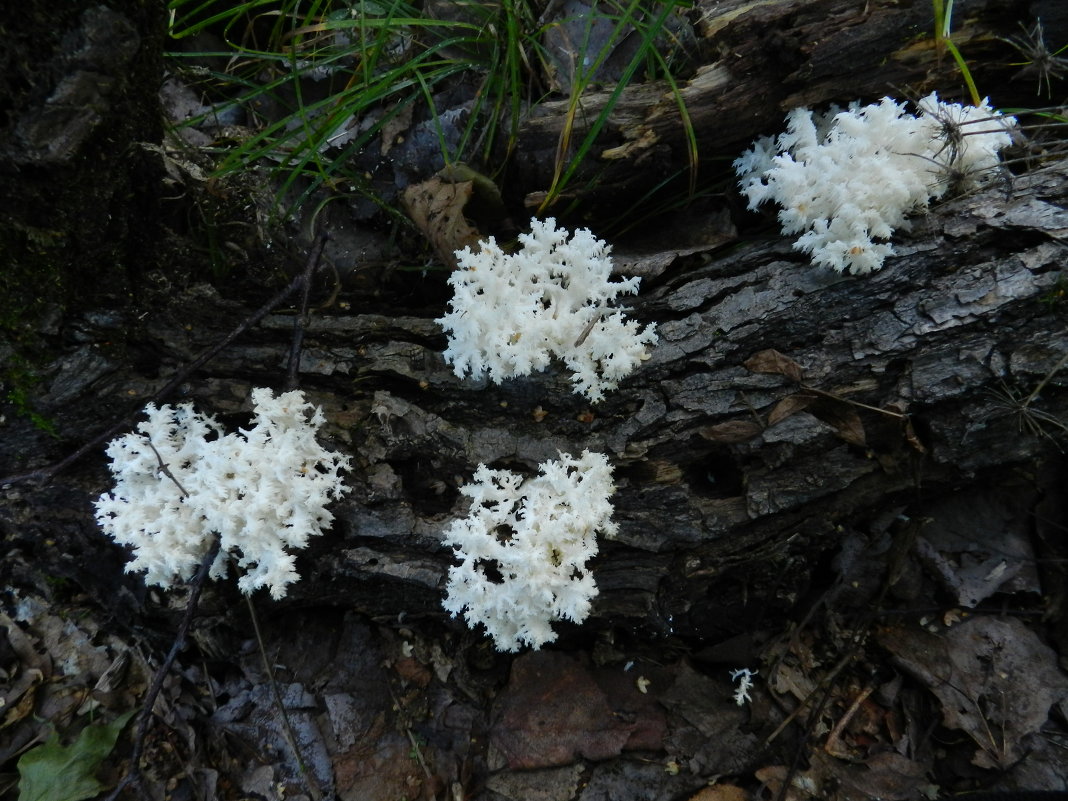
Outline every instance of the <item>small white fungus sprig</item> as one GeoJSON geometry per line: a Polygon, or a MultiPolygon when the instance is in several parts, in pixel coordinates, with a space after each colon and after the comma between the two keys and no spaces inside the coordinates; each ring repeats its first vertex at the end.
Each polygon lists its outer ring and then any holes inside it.
{"type": "Polygon", "coordinates": [[[253,389],[255,423],[251,428],[227,435],[213,418],[193,411],[192,404],[146,408],[147,420],[137,425],[137,431],[112,440],[107,449],[116,483],[113,492],[103,494],[95,503],[97,522],[117,543],[133,547],[135,557],[126,567],[127,572],[146,571],[145,582],[166,587],[191,577],[216,535],[220,536],[220,552],[210,572],[214,578],[225,576],[229,558],[245,571],[237,584],[247,594],[266,585],[275,599],[285,596],[289,584],[299,579],[291,550],[305,547],[310,537],[321,534],[334,518],[325,506],[347,491],[338,472],[348,467],[349,458],[324,449],[314,437],[326,418],[298,390],[274,397],[270,389],[253,389]]]}
{"type": "Polygon", "coordinates": [[[1017,121],[992,109],[986,100],[978,106],[943,103],[933,94],[918,102],[919,116],[906,113],[905,106],[885,97],[881,102],[815,117],[809,109],[798,108],[787,115],[787,131],[776,138],[763,137],[733,163],[751,209],[771,199],[783,206],[778,215],[784,234],[800,234],[793,247],[811,255],[813,263],[857,274],[878,270],[892,250],[888,242],[895,229],[907,226],[907,215],[925,209],[931,199],[944,196],[951,188],[968,189],[993,180],[1000,159],[999,152],[1012,143],[1011,132],[1017,121]]]}
{"type": "Polygon", "coordinates": [[[748,692],[753,686],[752,676],[758,675],[759,671],[745,668],[729,671],[732,682],[741,681],[736,689],[733,697],[737,705],[741,706],[752,700],[748,692]]]}
{"type": "Polygon", "coordinates": [[[588,229],[578,229],[572,236],[550,219],[531,222],[531,233],[519,236],[523,248],[514,255],[505,254],[492,237],[481,243],[479,253],[467,248],[456,252],[459,265],[448,280],[454,291],[449,311],[438,321],[450,339],[444,355],[459,378],[469,374],[477,378],[487,373],[494,382],[546,369],[554,355],[572,371],[575,390],[596,402],[647,358],[648,349],[658,341],[652,325],[640,330],[637,322],[625,320],[623,310],[610,306],[622,294],[637,294],[640,277],[611,282],[612,265],[607,244],[595,238],[588,229]]]}
{"type": "Polygon", "coordinates": [[[582,622],[588,615],[598,588],[585,563],[597,553],[596,533],[612,536],[616,531],[609,497],[614,491],[611,468],[605,455],[586,451],[577,459],[567,454],[539,465],[539,476],[525,480],[518,473],[479,466],[471,483],[461,487],[461,493],[472,499],[468,517],[453,521],[444,533],[445,544],[455,547],[460,563],[450,568],[444,607],[454,616],[461,613],[469,625],[483,624],[499,650],[515,652],[525,643],[535,649],[557,638],[550,622],[561,619],[582,622]]]}

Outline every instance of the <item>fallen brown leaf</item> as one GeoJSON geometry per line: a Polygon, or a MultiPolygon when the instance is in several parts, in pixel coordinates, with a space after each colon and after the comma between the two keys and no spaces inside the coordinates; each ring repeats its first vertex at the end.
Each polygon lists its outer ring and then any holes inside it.
{"type": "Polygon", "coordinates": [[[569,764],[579,756],[593,760],[602,760],[620,755],[638,722],[621,720],[609,704],[605,694],[585,668],[566,654],[540,650],[524,655],[513,662],[510,681],[496,702],[489,743],[511,769],[529,769],[569,764]]]}
{"type": "Polygon", "coordinates": [[[904,431],[906,442],[915,450],[920,453],[925,454],[927,449],[919,438],[915,431],[912,423],[910,419],[906,418],[904,425],[904,431]]]}
{"type": "Polygon", "coordinates": [[[402,203],[413,222],[427,237],[436,254],[444,264],[453,269],[458,265],[455,252],[469,246],[474,247],[480,238],[479,232],[469,224],[464,214],[464,207],[473,195],[474,185],[472,181],[451,183],[436,176],[421,183],[411,185],[404,190],[401,196],[402,203]]]}
{"type": "Polygon", "coordinates": [[[848,443],[860,447],[866,447],[866,436],[864,426],[856,409],[843,402],[832,402],[819,403],[810,409],[811,413],[823,422],[833,427],[838,435],[848,443]]]}
{"type": "Polygon", "coordinates": [[[747,801],[749,795],[741,788],[734,785],[714,785],[714,786],[703,788],[694,795],[687,801],[747,801]]]}
{"type": "Polygon", "coordinates": [[[778,402],[769,414],[767,423],[769,427],[774,425],[779,422],[798,412],[806,409],[817,400],[814,396],[798,393],[786,397],[778,402]]]}
{"type": "Polygon", "coordinates": [[[762,427],[752,420],[734,420],[701,428],[698,433],[706,439],[717,442],[732,443],[738,443],[750,440],[762,434],[762,427]]]}
{"type": "Polygon", "coordinates": [[[381,141],[380,152],[382,156],[387,155],[394,145],[403,141],[402,136],[410,127],[414,110],[414,104],[404,103],[383,125],[381,131],[381,141]]]}
{"type": "Polygon", "coordinates": [[[767,349],[754,354],[742,364],[751,372],[782,375],[795,382],[801,383],[803,376],[803,369],[798,363],[775,349],[767,349]]]}
{"type": "Polygon", "coordinates": [[[1026,754],[1028,738],[1046,724],[1053,704],[1068,696],[1068,679],[1058,670],[1056,653],[1022,622],[1012,618],[975,617],[939,634],[933,634],[918,627],[892,627],[878,632],[878,642],[890,652],[894,662],[926,685],[941,703],[944,725],[966,732],[978,746],[972,761],[980,767],[1005,770],[1026,754]]]}

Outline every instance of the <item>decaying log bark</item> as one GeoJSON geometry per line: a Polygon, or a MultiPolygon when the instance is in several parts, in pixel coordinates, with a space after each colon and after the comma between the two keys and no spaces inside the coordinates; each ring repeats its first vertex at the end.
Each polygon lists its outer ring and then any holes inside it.
{"type": "MultiPolygon", "coordinates": [[[[781,131],[786,111],[802,106],[818,109],[881,98],[916,99],[937,89],[944,98],[968,102],[965,84],[952,56],[935,42],[931,3],[926,0],[854,2],[847,0],[732,0],[699,3],[700,16],[695,26],[696,74],[679,83],[677,94],[666,81],[630,85],[615,99],[614,87],[585,91],[571,123],[568,99],[542,103],[523,124],[519,139],[518,181],[529,190],[528,204],[534,207],[551,184],[562,135],[570,123],[568,159],[609,104],[612,111],[592,150],[593,156],[569,185],[567,195],[618,208],[619,193],[641,192],[670,174],[685,174],[690,168],[686,129],[691,128],[698,147],[701,181],[714,180],[757,136],[781,131]],[[685,107],[687,120],[680,111],[680,99],[685,107]]],[[[990,0],[955,5],[952,40],[964,55],[980,92],[999,107],[1043,105],[1034,95],[1035,75],[1021,76],[1021,55],[1004,38],[1021,34],[1018,25],[1030,19],[1028,8],[1011,0],[990,0]]],[[[1051,7],[1032,11],[1058,30],[1050,36],[1063,36],[1061,13],[1051,7]]]]}
{"type": "MultiPolygon", "coordinates": [[[[1062,467],[1053,464],[1068,425],[1065,247],[1068,230],[1068,164],[1063,161],[934,208],[895,241],[895,255],[874,276],[844,277],[812,266],[776,233],[734,241],[724,207],[692,238],[661,231],[644,252],[616,250],[620,271],[644,276],[632,316],[657,326],[661,341],[641,369],[597,406],[586,404],[560,369],[498,385],[457,379],[443,360],[444,273],[390,275],[355,259],[361,245],[335,228],[331,263],[343,281],[322,286],[304,335],[301,387],[325,410],[330,447],[352,454],[351,492],[336,508],[335,525],[298,558],[299,580],[281,604],[257,598],[289,712],[312,773],[341,799],[410,796],[425,778],[424,796],[529,799],[552,784],[572,787],[553,797],[689,797],[713,778],[795,760],[759,756],[788,707],[738,707],[722,666],[769,664],[735,633],[783,631],[783,613],[808,613],[810,593],[845,575],[829,559],[842,546],[873,542],[864,577],[837,596],[827,629],[852,602],[864,609],[894,565],[895,521],[957,516],[963,525],[1010,510],[1004,531],[1054,553],[1019,556],[992,569],[1030,570],[1025,590],[1049,594],[1050,636],[1065,644],[1062,467]],[[592,566],[601,593],[584,625],[558,625],[560,649],[495,660],[485,639],[447,618],[439,603],[452,553],[440,544],[444,525],[467,510],[458,490],[481,462],[531,473],[546,458],[587,448],[606,452],[615,469],[617,538],[604,542],[592,566]],[[992,487],[1017,493],[1016,504],[975,504],[992,487]],[[422,731],[433,772],[415,769],[422,731]],[[589,676],[612,682],[604,693],[589,676]]],[[[139,577],[123,574],[126,554],[100,535],[90,503],[111,484],[102,446],[43,481],[3,481],[54,464],[143,404],[195,357],[247,320],[269,291],[238,275],[216,286],[183,284],[183,270],[156,270],[154,261],[103,299],[34,316],[44,364],[32,399],[0,392],[0,530],[8,613],[94,654],[94,666],[82,670],[65,647],[52,649],[77,675],[56,692],[87,698],[127,710],[140,692],[136,676],[100,687],[131,650],[166,651],[173,638],[159,611],[182,604],[181,591],[149,598],[139,577]],[[66,626],[87,608],[100,625],[66,626]]],[[[727,0],[704,9],[705,47],[718,52],[684,89],[706,163],[725,167],[756,134],[777,130],[786,107],[878,96],[899,85],[922,92],[957,74],[932,51],[927,1],[727,0]]],[[[199,651],[174,691],[174,768],[159,775],[208,779],[259,778],[243,792],[271,796],[287,749],[233,582],[219,582],[206,591],[197,620],[199,651]],[[248,765],[215,770],[237,748],[248,765]]],[[[162,402],[191,401],[232,428],[246,424],[250,387],[284,385],[294,314],[283,308],[245,332],[162,402]]],[[[686,164],[676,107],[660,86],[628,88],[607,133],[600,186],[614,192],[686,164]]],[[[1003,54],[1018,2],[958,2],[955,38],[975,67],[988,51],[1003,54]]],[[[544,187],[551,159],[532,151],[558,140],[561,107],[548,105],[523,133],[524,187],[544,187]]],[[[899,560],[919,584],[948,565],[932,538],[899,560]]],[[[36,687],[46,655],[6,616],[7,639],[36,687]]],[[[86,274],[100,279],[101,249],[83,253],[65,237],[63,265],[86,256],[86,274]]],[[[115,212],[114,253],[133,252],[128,217],[115,212]]],[[[38,727],[10,726],[7,759],[32,742],[38,727]]],[[[10,718],[36,711],[31,691],[10,718]]],[[[834,681],[827,662],[804,675],[834,681]]],[[[583,125],[601,100],[584,99],[583,125]]],[[[1001,73],[978,74],[984,92],[1001,73]]],[[[682,230],[702,228],[692,208],[682,230]]],[[[987,544],[1003,531],[984,525],[987,544]]]]}
{"type": "MultiPolygon", "coordinates": [[[[309,548],[288,603],[354,606],[371,615],[446,618],[438,603],[451,554],[439,544],[442,526],[465,509],[457,490],[480,462],[529,471],[559,451],[600,450],[615,466],[618,539],[605,543],[593,569],[602,592],[593,611],[600,624],[624,625],[648,632],[725,636],[747,625],[741,609],[788,607],[806,588],[813,568],[844,527],[880,528],[898,513],[922,514],[923,505],[989,472],[996,476],[1048,453],[1068,410],[1061,360],[1067,351],[1061,277],[1068,223],[1068,164],[1062,163],[934,209],[899,240],[883,271],[867,277],[845,277],[811,266],[779,236],[741,243],[722,253],[618,257],[647,275],[633,315],[658,326],[660,342],[638,373],[596,407],[571,392],[567,376],[556,370],[499,385],[455,378],[441,356],[445,340],[434,320],[441,304],[393,317],[357,299],[348,313],[332,308],[314,314],[306,330],[302,386],[327,413],[330,437],[353,457],[352,492],[338,507],[334,531],[309,548]]],[[[4,473],[31,468],[63,455],[69,444],[140,403],[196,352],[215,341],[254,308],[201,285],[139,312],[87,314],[68,329],[68,353],[56,363],[42,411],[58,422],[66,442],[57,443],[14,419],[2,446],[4,473]]],[[[102,454],[41,488],[23,484],[5,489],[3,532],[34,564],[76,579],[114,607],[116,583],[136,591],[137,581],[120,578],[121,556],[97,535],[88,502],[108,485],[102,454]]],[[[271,315],[187,382],[182,397],[239,424],[250,386],[278,386],[283,379],[293,315],[271,315]]]]}

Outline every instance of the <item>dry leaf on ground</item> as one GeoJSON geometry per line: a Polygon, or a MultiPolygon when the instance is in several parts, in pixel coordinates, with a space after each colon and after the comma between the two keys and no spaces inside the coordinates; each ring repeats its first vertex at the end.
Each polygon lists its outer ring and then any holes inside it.
{"type": "Polygon", "coordinates": [[[936,635],[920,628],[896,627],[879,631],[878,641],[891,653],[893,661],[928,686],[940,701],[945,725],[966,732],[979,747],[971,761],[983,768],[1007,769],[1021,759],[1027,751],[1027,739],[1047,723],[1051,706],[1068,695],[1068,678],[1057,667],[1057,654],[1019,620],[977,617],[936,635]]]}
{"type": "Polygon", "coordinates": [[[474,181],[464,181],[452,183],[435,176],[423,182],[407,187],[402,194],[402,202],[409,216],[418,228],[426,235],[438,257],[451,269],[457,266],[455,251],[474,245],[480,240],[480,233],[468,223],[464,214],[464,208],[474,193],[474,181]]]}
{"type": "Polygon", "coordinates": [[[605,694],[588,671],[570,657],[563,654],[545,651],[526,654],[513,663],[510,681],[497,700],[490,737],[491,746],[510,768],[537,768],[568,764],[580,756],[592,760],[607,759],[620,754],[636,727],[636,721],[624,721],[609,704],[605,694]]]}

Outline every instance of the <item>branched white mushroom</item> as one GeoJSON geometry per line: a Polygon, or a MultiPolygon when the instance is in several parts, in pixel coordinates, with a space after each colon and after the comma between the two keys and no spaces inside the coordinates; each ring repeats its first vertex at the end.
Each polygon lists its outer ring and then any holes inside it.
{"type": "Polygon", "coordinates": [[[114,490],[96,500],[96,517],[103,530],[118,543],[133,547],[134,557],[126,571],[146,571],[146,582],[166,587],[190,578],[216,535],[220,538],[220,553],[212,568],[212,577],[224,576],[231,558],[245,571],[238,584],[246,594],[266,585],[275,599],[286,595],[287,585],[298,579],[292,550],[303,548],[333,520],[326,506],[346,491],[339,473],[348,466],[348,457],[325,450],[314,438],[324,419],[321,410],[306,402],[301,392],[288,392],[275,398],[269,388],[252,391],[255,419],[252,428],[227,435],[214,419],[193,411],[192,404],[146,408],[148,419],[137,426],[137,431],[112,440],[107,449],[116,483],[114,490]]]}
{"type": "Polygon", "coordinates": [[[458,377],[488,375],[495,382],[545,369],[555,355],[571,370],[575,390],[595,402],[646,359],[649,347],[658,341],[653,329],[625,319],[623,311],[611,305],[621,294],[636,294],[640,280],[636,277],[610,282],[612,266],[608,246],[583,228],[570,235],[550,218],[544,221],[532,220],[530,234],[521,236],[522,249],[512,256],[504,253],[493,238],[481,243],[477,254],[469,248],[457,252],[459,265],[448,281],[454,290],[449,312],[437,321],[450,337],[445,356],[458,377]]]}

